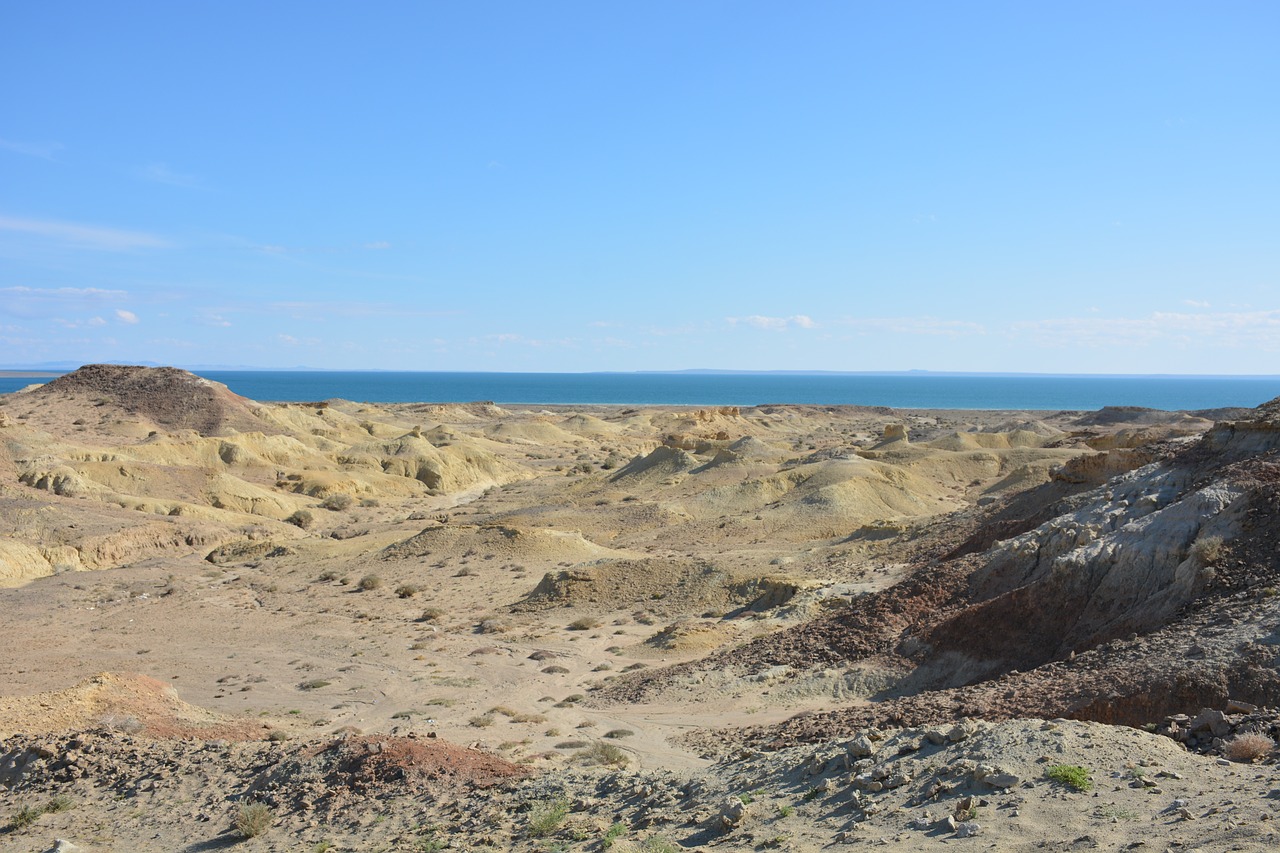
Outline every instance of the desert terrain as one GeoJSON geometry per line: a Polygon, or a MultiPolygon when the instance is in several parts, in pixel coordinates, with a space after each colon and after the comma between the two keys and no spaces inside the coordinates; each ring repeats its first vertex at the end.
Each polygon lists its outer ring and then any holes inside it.
{"type": "Polygon", "coordinates": [[[1186,413],[1115,407],[1092,412],[928,411],[789,405],[714,408],[253,402],[183,370],[92,365],[0,400],[0,849],[34,851],[787,850],[1269,850],[1280,844],[1280,551],[1280,405],[1186,413]]]}

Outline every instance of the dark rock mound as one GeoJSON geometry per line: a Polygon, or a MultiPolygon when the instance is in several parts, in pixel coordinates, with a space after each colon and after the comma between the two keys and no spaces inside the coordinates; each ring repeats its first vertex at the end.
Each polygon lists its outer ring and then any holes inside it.
{"type": "Polygon", "coordinates": [[[31,393],[37,395],[102,405],[114,405],[129,413],[143,416],[158,426],[170,429],[193,429],[205,435],[223,434],[229,431],[263,430],[264,424],[255,416],[251,401],[232,393],[226,386],[177,368],[92,364],[60,377],[31,393]]]}
{"type": "Polygon", "coordinates": [[[250,787],[253,794],[277,805],[329,809],[376,797],[413,794],[441,788],[459,791],[469,788],[487,788],[528,775],[528,771],[497,756],[437,739],[433,734],[423,738],[416,736],[350,736],[324,744],[305,748],[265,771],[250,787]]]}
{"type": "Polygon", "coordinates": [[[1110,426],[1120,424],[1152,424],[1163,423],[1181,418],[1182,414],[1157,409],[1134,406],[1105,406],[1099,410],[1082,416],[1074,422],[1081,426],[1110,426]]]}

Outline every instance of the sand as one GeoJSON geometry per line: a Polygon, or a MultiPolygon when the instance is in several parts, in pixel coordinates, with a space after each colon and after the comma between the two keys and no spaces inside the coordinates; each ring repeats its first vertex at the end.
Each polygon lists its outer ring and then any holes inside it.
{"type": "MultiPolygon", "coordinates": [[[[1014,662],[998,643],[971,660],[957,634],[979,577],[998,595],[1013,587],[1000,545],[1060,517],[1085,530],[1111,476],[1147,477],[1145,466],[1176,465],[1214,429],[1212,419],[1143,410],[1047,413],[920,411],[801,406],[722,409],[327,403],[262,405],[185,374],[93,372],[0,399],[0,643],[0,820],[65,793],[75,808],[51,811],[2,835],[5,850],[48,850],[60,836],[87,850],[206,850],[234,842],[234,816],[250,800],[269,806],[271,823],[246,850],[485,849],[600,849],[605,838],[614,849],[824,849],[847,842],[901,849],[975,843],[986,849],[1264,849],[1273,842],[1275,764],[1220,762],[1220,753],[1131,727],[1195,708],[1148,703],[1145,719],[1045,723],[1040,717],[1067,716],[1045,685],[1111,642],[1165,630],[1185,600],[1161,609],[1142,596],[1150,625],[1078,633],[1077,646],[1014,662]],[[1087,763],[1096,786],[1076,793],[1044,776],[1053,763],[1087,763]],[[1024,711],[954,690],[1029,683],[1024,711]],[[941,822],[967,795],[981,831],[969,840],[941,822]],[[930,741],[928,727],[986,715],[962,741],[930,741]],[[873,791],[858,775],[901,772],[910,760],[910,781],[873,791]],[[893,752],[855,757],[848,744],[870,731],[893,752]],[[968,765],[997,764],[1018,783],[995,789],[968,765]],[[348,764],[386,753],[377,789],[348,764]],[[938,779],[951,787],[920,800],[938,779]]],[[[1235,461],[1235,508],[1215,522],[1228,539],[1248,536],[1247,514],[1262,486],[1243,486],[1235,461]]],[[[1252,584],[1222,592],[1255,596],[1231,625],[1270,626],[1262,568],[1252,584]]],[[[1081,697],[1117,687],[1119,646],[1084,679],[1069,682],[1081,697]]],[[[1204,462],[1168,502],[1220,471],[1204,462]]],[[[1234,576],[1222,558],[1218,579],[1186,591],[1188,601],[1234,576]]],[[[1267,696],[1264,678],[1222,681],[1267,696]]],[[[1228,672],[1228,638],[1207,676],[1228,672]]],[[[991,619],[1027,620],[1006,601],[991,619]]],[[[1195,686],[1182,702],[1226,698],[1195,686]]]]}

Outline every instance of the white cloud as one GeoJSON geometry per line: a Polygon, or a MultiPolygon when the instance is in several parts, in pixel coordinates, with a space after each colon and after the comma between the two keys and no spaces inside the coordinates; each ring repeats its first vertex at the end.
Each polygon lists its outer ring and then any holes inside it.
{"type": "Polygon", "coordinates": [[[1212,305],[1207,301],[1201,301],[1190,299],[1185,299],[1182,303],[1190,307],[1207,309],[1212,305]]]}
{"type": "Polygon", "coordinates": [[[219,314],[210,313],[202,316],[200,320],[204,325],[219,327],[230,327],[232,323],[219,314]]]}
{"type": "Polygon", "coordinates": [[[56,153],[66,147],[59,143],[38,143],[20,142],[12,140],[0,139],[0,149],[8,150],[15,153],[47,160],[53,160],[56,153]]]}
{"type": "Polygon", "coordinates": [[[287,334],[281,333],[277,335],[277,339],[283,343],[290,346],[295,346],[299,343],[297,338],[287,334]]]}
{"type": "MultiPolygon", "coordinates": [[[[508,333],[484,335],[484,340],[502,345],[509,344],[520,345],[535,348],[574,348],[578,347],[578,341],[572,338],[550,339],[543,339],[529,338],[520,334],[508,333]]],[[[472,343],[477,343],[473,338],[472,343]]]]}
{"type": "Polygon", "coordinates": [[[130,311],[122,309],[118,309],[114,312],[116,317],[120,322],[131,325],[139,323],[139,319],[137,315],[130,311]]]}
{"type": "Polygon", "coordinates": [[[1062,318],[1014,323],[1010,328],[1015,332],[1034,336],[1037,342],[1052,346],[1106,347],[1146,345],[1159,342],[1176,344],[1183,347],[1214,347],[1237,348],[1248,346],[1271,350],[1280,349],[1280,310],[1247,312],[1192,313],[1158,312],[1139,318],[1107,317],[1062,318]]]}
{"type": "Polygon", "coordinates": [[[155,162],[135,170],[135,174],[142,179],[171,186],[190,189],[203,189],[201,179],[194,175],[182,173],[172,170],[167,164],[160,162],[155,162]]]}
{"type": "Polygon", "coordinates": [[[955,336],[981,335],[986,333],[985,327],[981,324],[969,321],[944,319],[926,316],[920,317],[875,318],[844,318],[838,321],[838,325],[868,332],[878,332],[904,335],[955,336]]]}
{"type": "Polygon", "coordinates": [[[76,288],[72,287],[50,288],[34,288],[23,286],[0,287],[0,293],[10,293],[19,294],[26,298],[41,299],[96,298],[112,299],[126,297],[128,291],[93,288],[76,288]]]}
{"type": "Polygon", "coordinates": [[[759,315],[752,315],[745,317],[731,317],[725,319],[732,326],[744,325],[760,329],[779,331],[793,327],[808,329],[816,328],[818,324],[810,316],[797,314],[787,317],[774,317],[759,315]]]}
{"type": "Polygon", "coordinates": [[[434,317],[455,315],[457,311],[432,311],[416,309],[408,305],[398,304],[333,300],[335,301],[294,301],[269,303],[267,308],[270,313],[276,314],[284,312],[296,319],[307,319],[344,318],[356,316],[434,317]]]}
{"type": "Polygon", "coordinates": [[[168,246],[168,242],[158,236],[144,232],[132,231],[59,221],[0,216],[0,231],[9,231],[39,236],[67,244],[71,247],[109,251],[126,251],[145,248],[162,248],[168,246]]]}
{"type": "Polygon", "coordinates": [[[83,325],[99,325],[89,318],[96,316],[98,320],[110,304],[120,302],[129,296],[128,292],[121,290],[67,287],[57,288],[36,288],[25,286],[0,287],[0,312],[10,316],[36,320],[46,319],[65,327],[73,328],[83,325]]]}

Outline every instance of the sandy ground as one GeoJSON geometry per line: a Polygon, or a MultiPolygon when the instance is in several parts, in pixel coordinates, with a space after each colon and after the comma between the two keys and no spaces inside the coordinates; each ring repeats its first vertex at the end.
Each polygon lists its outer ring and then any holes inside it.
{"type": "Polygon", "coordinates": [[[65,791],[73,806],[12,823],[0,840],[6,851],[46,850],[61,836],[88,850],[383,850],[476,849],[823,849],[846,842],[913,850],[927,844],[1005,849],[1269,849],[1275,765],[1224,765],[1156,735],[1087,723],[1000,723],[939,747],[912,730],[883,732],[896,760],[913,760],[909,784],[871,792],[844,740],[815,768],[813,747],[772,752],[694,749],[690,734],[772,725],[805,714],[872,704],[905,674],[888,661],[748,673],[724,666],[673,678],[638,704],[592,698],[630,673],[657,671],[772,637],[892,585],[965,514],[1050,482],[1055,468],[1112,447],[1199,434],[1213,421],[1193,414],[1081,424],[1084,413],[913,411],[806,406],[745,409],[322,404],[266,406],[215,390],[193,420],[166,385],[150,397],[109,384],[0,397],[0,579],[4,580],[0,668],[1,821],[65,791]],[[352,799],[325,812],[250,784],[286,756],[353,734],[455,744],[510,762],[525,780],[479,790],[457,779],[352,799]],[[237,809],[254,799],[271,804],[270,828],[248,841],[228,831],[237,809]],[[58,781],[57,763],[75,737],[97,738],[92,769],[58,781]],[[1046,780],[1046,766],[1087,763],[1096,785],[1086,794],[1046,780]],[[966,795],[984,834],[962,839],[939,823],[966,795]],[[170,769],[147,786],[125,771],[140,743],[170,769]],[[982,784],[965,762],[994,764],[1019,778],[1004,789],[982,784]],[[49,745],[40,772],[14,770],[35,742],[49,745]],[[564,819],[543,833],[531,829],[555,803],[567,804],[564,819]],[[914,802],[930,780],[947,778],[950,793],[914,802]],[[728,798],[745,798],[744,814],[722,815],[728,798]],[[1156,785],[1129,785],[1167,770],[1156,785]]]}

